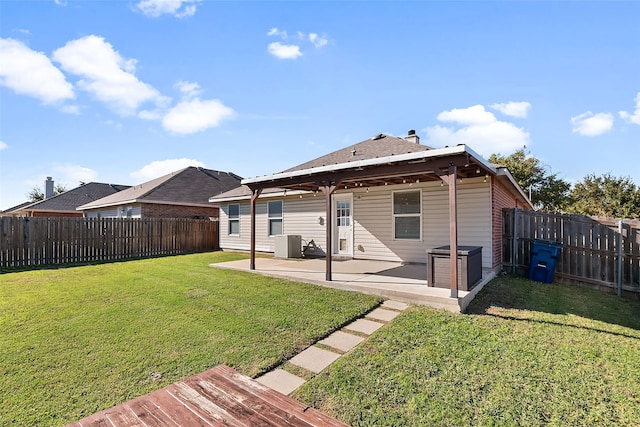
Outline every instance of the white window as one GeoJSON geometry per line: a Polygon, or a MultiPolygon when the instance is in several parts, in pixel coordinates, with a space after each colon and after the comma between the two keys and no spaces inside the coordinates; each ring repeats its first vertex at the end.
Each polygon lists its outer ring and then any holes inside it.
{"type": "Polygon", "coordinates": [[[269,236],[279,235],[283,234],[283,201],[268,201],[268,230],[269,236]]]}
{"type": "Polygon", "coordinates": [[[412,191],[393,192],[393,219],[394,239],[411,240],[421,240],[421,190],[415,190],[412,191]]]}
{"type": "Polygon", "coordinates": [[[240,235],[239,204],[228,204],[228,235],[240,235]]]}

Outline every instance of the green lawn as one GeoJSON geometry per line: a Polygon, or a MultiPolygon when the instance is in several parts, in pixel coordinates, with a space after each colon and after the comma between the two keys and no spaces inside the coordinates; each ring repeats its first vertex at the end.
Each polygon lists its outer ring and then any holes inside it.
{"type": "Polygon", "coordinates": [[[640,425],[640,302],[625,300],[598,292],[559,284],[548,285],[502,275],[480,293],[465,315],[414,307],[375,334],[366,342],[299,389],[293,396],[355,426],[450,426],[454,425],[509,426],[623,426],[640,425]]]}
{"type": "Polygon", "coordinates": [[[62,425],[161,387],[219,364],[226,364],[249,376],[255,376],[278,364],[350,320],[363,314],[379,303],[379,298],[244,273],[210,268],[207,264],[242,257],[238,254],[220,252],[76,267],[0,274],[0,425],[21,426],[62,425]]]}

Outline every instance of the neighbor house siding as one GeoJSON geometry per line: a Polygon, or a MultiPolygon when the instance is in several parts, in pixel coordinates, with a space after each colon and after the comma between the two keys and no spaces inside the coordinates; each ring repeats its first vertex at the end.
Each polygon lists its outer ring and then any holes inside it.
{"type": "MultiPolygon", "coordinates": [[[[359,190],[354,193],[354,258],[422,263],[426,263],[426,253],[428,249],[449,244],[449,207],[448,187],[434,182],[411,186],[405,185],[373,187],[368,190],[359,190]],[[392,216],[392,192],[422,188],[422,237],[421,241],[397,240],[393,239],[392,216]]],[[[458,185],[458,245],[483,246],[483,266],[490,267],[492,263],[491,238],[491,208],[489,184],[480,179],[469,179],[458,185]]]]}
{"type": "Polygon", "coordinates": [[[118,218],[118,207],[109,207],[109,208],[90,210],[84,210],[84,216],[88,218],[95,218],[99,217],[106,218],[118,218]]]}

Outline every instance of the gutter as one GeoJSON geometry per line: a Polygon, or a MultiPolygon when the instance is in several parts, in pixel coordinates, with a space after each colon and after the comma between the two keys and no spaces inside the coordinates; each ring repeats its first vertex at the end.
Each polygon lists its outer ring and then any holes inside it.
{"type": "Polygon", "coordinates": [[[497,173],[496,169],[474,151],[465,145],[461,144],[453,147],[447,147],[439,149],[434,149],[418,152],[395,155],[377,158],[317,167],[288,172],[284,172],[258,177],[243,179],[240,184],[246,185],[280,179],[297,177],[329,172],[336,172],[361,167],[373,166],[396,162],[411,161],[451,156],[461,154],[469,154],[472,158],[494,174],[497,173]]]}

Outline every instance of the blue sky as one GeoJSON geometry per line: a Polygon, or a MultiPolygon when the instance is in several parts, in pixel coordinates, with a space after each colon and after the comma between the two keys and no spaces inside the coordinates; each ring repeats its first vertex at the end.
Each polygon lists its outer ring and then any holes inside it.
{"type": "Polygon", "coordinates": [[[486,157],[496,152],[507,155],[524,145],[563,179],[574,182],[591,173],[629,176],[640,185],[640,2],[563,2],[325,1],[256,2],[155,0],[105,1],[0,1],[0,209],[26,201],[25,194],[48,176],[72,189],[82,180],[132,185],[193,164],[249,177],[274,173],[380,133],[402,136],[415,128],[423,143],[435,147],[464,143],[486,157]]]}

